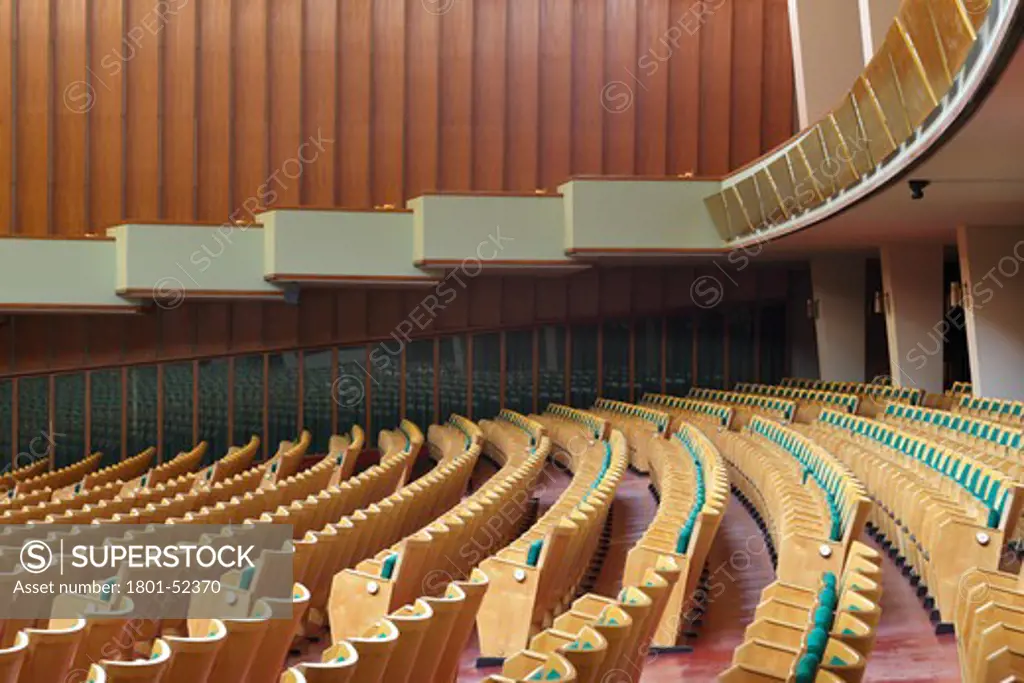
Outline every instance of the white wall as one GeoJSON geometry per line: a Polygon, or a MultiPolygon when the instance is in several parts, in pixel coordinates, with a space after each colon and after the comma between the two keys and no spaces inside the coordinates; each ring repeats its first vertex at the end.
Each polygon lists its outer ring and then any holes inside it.
{"type": "Polygon", "coordinates": [[[966,321],[971,375],[975,394],[980,396],[1024,400],[1024,271],[1024,228],[990,227],[960,227],[957,235],[962,282],[967,296],[964,307],[966,321]]]}
{"type": "Polygon", "coordinates": [[[881,250],[881,263],[884,291],[886,295],[885,312],[891,376],[896,385],[924,389],[929,392],[939,393],[943,390],[944,342],[952,319],[946,318],[943,270],[943,246],[939,244],[926,244],[919,241],[911,244],[884,245],[881,250]]]}

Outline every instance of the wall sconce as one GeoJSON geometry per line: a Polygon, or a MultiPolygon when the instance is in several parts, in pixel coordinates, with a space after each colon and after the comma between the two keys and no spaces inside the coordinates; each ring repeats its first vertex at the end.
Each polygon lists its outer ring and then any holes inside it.
{"type": "Polygon", "coordinates": [[[806,302],[806,311],[808,319],[817,320],[820,315],[820,300],[813,298],[809,298],[806,302]]]}
{"type": "Polygon", "coordinates": [[[883,293],[880,291],[876,291],[874,295],[873,302],[873,310],[874,314],[883,314],[883,293]]]}
{"type": "Polygon", "coordinates": [[[958,282],[954,282],[950,284],[949,297],[949,307],[952,308],[962,307],[964,298],[962,285],[958,282]]]}

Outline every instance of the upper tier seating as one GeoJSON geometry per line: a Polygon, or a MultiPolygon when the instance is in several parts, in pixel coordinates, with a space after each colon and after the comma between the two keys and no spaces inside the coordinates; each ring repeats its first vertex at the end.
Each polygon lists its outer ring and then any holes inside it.
{"type": "Polygon", "coordinates": [[[998,570],[1002,546],[1020,518],[1020,486],[1015,479],[969,455],[963,448],[946,448],[940,443],[885,423],[833,411],[824,411],[814,424],[799,427],[805,434],[830,450],[861,478],[875,502],[870,519],[922,586],[934,599],[936,620],[951,624],[961,577],[972,568],[998,570]]]}

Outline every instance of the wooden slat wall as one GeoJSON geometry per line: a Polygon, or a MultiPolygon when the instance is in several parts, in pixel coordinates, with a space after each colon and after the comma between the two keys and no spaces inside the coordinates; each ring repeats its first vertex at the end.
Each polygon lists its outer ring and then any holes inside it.
{"type": "MultiPolygon", "coordinates": [[[[299,304],[190,302],[169,310],[154,307],[141,314],[126,316],[67,316],[25,315],[0,318],[0,376],[248,353],[257,351],[358,343],[389,337],[400,323],[412,317],[426,321],[421,302],[435,290],[313,289],[302,292],[299,304]]],[[[650,315],[694,306],[689,294],[694,275],[693,268],[638,267],[591,270],[568,277],[532,277],[523,275],[464,277],[466,288],[449,283],[457,293],[435,320],[414,334],[421,335],[532,325],[547,322],[650,315]]],[[[742,286],[726,286],[724,303],[759,300],[784,300],[788,292],[779,269],[767,267],[745,271],[742,286]]]]}
{"type": "Polygon", "coordinates": [[[367,206],[399,203],[426,190],[529,190],[555,186],[574,173],[721,173],[747,162],[793,132],[792,60],[785,0],[729,0],[704,4],[681,0],[225,0],[197,2],[149,0],[0,0],[0,134],[11,136],[0,147],[0,234],[75,235],[100,231],[127,218],[135,220],[224,220],[254,196],[264,204],[367,206]],[[295,160],[302,141],[319,136],[332,142],[297,174],[295,160]]]}

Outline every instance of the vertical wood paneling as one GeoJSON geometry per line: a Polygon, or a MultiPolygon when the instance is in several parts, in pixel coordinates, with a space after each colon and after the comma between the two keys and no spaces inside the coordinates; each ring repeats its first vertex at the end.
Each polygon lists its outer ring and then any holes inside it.
{"type": "Polygon", "coordinates": [[[372,205],[371,188],[371,147],[372,129],[371,118],[373,85],[371,68],[373,0],[347,0],[341,3],[339,36],[340,82],[338,104],[339,119],[338,128],[337,161],[339,188],[338,196],[343,206],[362,208],[372,205]]]}
{"type": "Polygon", "coordinates": [[[723,2],[713,11],[699,18],[703,23],[699,29],[701,37],[700,67],[701,71],[700,112],[700,147],[698,172],[703,175],[720,175],[728,172],[730,161],[730,137],[732,80],[733,2],[723,2]]]}
{"type": "Polygon", "coordinates": [[[337,293],[336,300],[337,311],[335,316],[336,322],[336,333],[335,338],[342,342],[364,339],[366,335],[368,296],[368,290],[342,289],[337,293]]]}
{"type": "Polygon", "coordinates": [[[334,293],[331,289],[312,289],[302,293],[302,304],[299,308],[299,327],[300,343],[307,345],[327,344],[332,340],[336,327],[334,317],[337,311],[334,293]]]}
{"type": "Polygon", "coordinates": [[[231,324],[232,320],[231,309],[232,304],[219,302],[203,302],[195,305],[197,320],[197,329],[195,346],[197,354],[211,354],[224,353],[230,348],[231,340],[231,324]]]}
{"type": "Polygon", "coordinates": [[[240,302],[232,304],[231,327],[231,344],[232,348],[247,350],[263,347],[263,304],[259,302],[240,302]]]}
{"type": "Polygon", "coordinates": [[[540,17],[540,86],[541,90],[540,101],[540,158],[541,166],[540,181],[542,187],[552,189],[567,179],[572,172],[572,147],[573,55],[574,45],[573,22],[573,3],[566,0],[541,0],[540,17]]]}
{"type": "Polygon", "coordinates": [[[668,63],[670,82],[668,124],[668,170],[670,174],[683,174],[698,171],[700,149],[702,80],[701,63],[701,44],[705,37],[692,15],[693,5],[689,0],[671,0],[670,11],[670,26],[665,38],[672,50],[668,63]]]}
{"type": "Polygon", "coordinates": [[[682,28],[673,25],[674,31],[670,34],[670,0],[640,0],[638,49],[637,58],[637,76],[643,86],[636,91],[637,127],[636,173],[643,175],[663,175],[667,172],[668,146],[668,114],[669,78],[672,56],[677,48],[672,42],[680,39],[682,28]]]}
{"type": "MultiPolygon", "coordinates": [[[[195,193],[196,187],[195,168],[196,106],[197,78],[196,73],[197,3],[189,2],[181,7],[173,16],[169,16],[164,32],[162,151],[163,194],[162,201],[162,218],[179,221],[188,221],[195,218],[195,193]]],[[[243,129],[248,123],[239,120],[236,125],[243,129]]]]}
{"type": "Polygon", "coordinates": [[[60,339],[62,343],[53,345],[53,351],[52,366],[58,368],[73,368],[83,366],[87,361],[87,352],[88,330],[86,317],[77,315],[53,316],[52,323],[52,331],[55,339],[60,339]]]}
{"type": "Polygon", "coordinates": [[[263,344],[270,348],[294,346],[298,339],[299,306],[275,302],[263,303],[263,344]]]}
{"type": "Polygon", "coordinates": [[[301,199],[303,204],[322,206],[335,205],[335,153],[334,147],[336,121],[335,112],[337,97],[337,61],[336,57],[338,21],[336,0],[306,0],[303,66],[303,142],[318,141],[323,150],[311,143],[304,148],[299,158],[302,164],[301,199]]]}
{"type": "Polygon", "coordinates": [[[618,175],[634,174],[636,166],[636,140],[637,98],[643,95],[647,86],[639,71],[637,53],[637,0],[606,0],[606,25],[611,28],[606,34],[606,49],[605,80],[602,86],[601,101],[604,110],[604,140],[605,154],[603,172],[618,175]],[[627,83],[633,95],[627,101],[610,99],[612,84],[617,81],[627,83]]]}
{"type": "Polygon", "coordinates": [[[98,365],[109,364],[117,364],[122,360],[124,344],[124,327],[126,318],[121,316],[93,316],[88,319],[87,332],[88,356],[90,364],[98,365]]]}
{"type": "Polygon", "coordinates": [[[407,0],[406,18],[408,35],[407,46],[407,66],[408,70],[406,108],[405,188],[409,198],[438,188],[439,138],[438,131],[440,107],[439,88],[440,62],[440,36],[441,20],[438,14],[424,10],[421,0],[407,0]]]}
{"type": "Polygon", "coordinates": [[[121,49],[127,83],[126,90],[126,115],[125,134],[126,156],[125,191],[125,217],[130,220],[150,219],[159,215],[159,166],[160,161],[159,148],[160,135],[158,114],[160,77],[160,26],[158,17],[154,12],[154,3],[134,0],[126,5],[126,30],[121,49]]]}
{"type": "Polygon", "coordinates": [[[586,0],[573,0],[573,41],[572,162],[572,174],[599,174],[603,172],[605,93],[605,3],[586,0]]]}
{"type": "Polygon", "coordinates": [[[489,0],[476,5],[475,28],[474,67],[480,77],[474,78],[474,95],[473,190],[504,190],[506,111],[507,49],[507,33],[508,5],[511,0],[489,0]]]}
{"type": "MultiPolygon", "coordinates": [[[[0,134],[3,138],[0,142],[0,234],[13,234],[13,210],[12,182],[15,172],[13,164],[15,151],[14,146],[15,140],[13,98],[15,90],[15,39],[16,34],[15,11],[15,0],[0,0],[0,134]]],[[[79,92],[78,96],[88,98],[88,94],[79,92]]]]}
{"type": "Polygon", "coordinates": [[[167,5],[153,0],[0,0],[0,131],[11,131],[0,148],[0,233],[67,234],[98,232],[125,219],[178,221],[244,219],[268,205],[335,205],[356,208],[396,203],[430,190],[526,190],[557,187],[574,173],[718,175],[746,163],[793,133],[793,72],[786,0],[739,0],[705,4],[682,0],[481,0],[424,3],[419,0],[204,0],[167,5]],[[301,148],[304,140],[320,140],[323,148],[301,148]]]}
{"type": "Polygon", "coordinates": [[[235,0],[234,39],[235,58],[234,93],[235,116],[232,125],[235,137],[233,178],[234,196],[232,211],[236,211],[239,219],[249,221],[262,205],[266,191],[260,189],[268,179],[267,145],[268,129],[268,78],[267,73],[268,49],[268,0],[235,0]]]}
{"type": "Polygon", "coordinates": [[[19,372],[41,370],[49,367],[50,353],[50,342],[53,338],[52,333],[52,318],[48,316],[36,315],[17,316],[13,321],[14,367],[19,372]]]}
{"type": "MultiPolygon", "coordinates": [[[[86,204],[86,112],[81,110],[82,103],[89,101],[86,86],[87,71],[86,30],[88,19],[86,0],[58,0],[56,7],[54,63],[55,80],[54,87],[55,126],[54,139],[59,154],[55,154],[54,183],[54,233],[61,235],[78,235],[89,231],[85,214],[86,204]]],[[[0,209],[0,222],[3,213],[0,209]]]]}
{"type": "Polygon", "coordinates": [[[540,69],[539,49],[541,0],[516,0],[508,3],[507,90],[507,135],[505,149],[505,187],[514,191],[529,191],[539,187],[541,183],[538,175],[538,133],[541,119],[539,107],[540,69]]]}
{"type": "Polygon", "coordinates": [[[297,206],[301,203],[299,177],[291,160],[296,160],[302,134],[302,78],[303,4],[294,0],[270,0],[271,9],[269,42],[270,60],[269,80],[270,114],[269,146],[270,156],[269,185],[268,205],[297,206]]]}
{"type": "Polygon", "coordinates": [[[190,356],[195,353],[198,334],[198,306],[183,305],[173,309],[163,311],[159,318],[159,354],[161,358],[178,358],[190,356]]]}
{"type": "Polygon", "coordinates": [[[441,117],[440,146],[444,152],[441,156],[440,172],[441,184],[444,189],[457,190],[467,190],[472,187],[473,99],[473,39],[475,3],[456,1],[442,17],[441,100],[441,117]]]}
{"type": "Polygon", "coordinates": [[[53,113],[51,93],[52,27],[52,0],[24,0],[18,3],[18,16],[16,126],[19,147],[22,151],[16,158],[16,204],[14,233],[26,235],[45,235],[50,233],[49,163],[53,152],[50,126],[53,113]]]}
{"type": "Polygon", "coordinates": [[[130,317],[125,319],[124,330],[124,360],[129,363],[152,360],[156,359],[161,348],[162,314],[161,309],[151,309],[140,315],[130,317]]]}
{"type": "Polygon", "coordinates": [[[90,4],[89,95],[95,99],[89,111],[89,223],[92,230],[100,233],[108,227],[121,221],[124,215],[123,190],[123,144],[122,115],[124,79],[124,64],[122,60],[124,24],[124,0],[110,0],[103,2],[90,4]]]}
{"type": "Polygon", "coordinates": [[[395,0],[389,2],[373,2],[373,76],[375,85],[373,92],[374,119],[373,172],[373,200],[375,205],[388,204],[400,206],[404,199],[405,92],[405,52],[406,28],[405,3],[395,0]]]}
{"type": "Polygon", "coordinates": [[[731,141],[730,168],[736,168],[759,156],[762,150],[762,97],[763,85],[765,0],[735,0],[733,41],[732,102],[732,123],[729,135],[731,141]]]}
{"type": "Polygon", "coordinates": [[[765,0],[764,47],[763,110],[762,148],[766,151],[777,146],[793,134],[794,124],[793,102],[794,98],[794,70],[787,0],[765,0]]]}
{"type": "Polygon", "coordinates": [[[226,221],[232,210],[231,175],[231,129],[233,124],[231,107],[232,59],[232,0],[219,0],[212,2],[201,2],[199,9],[200,28],[199,45],[199,99],[197,215],[200,220],[226,221]]]}

